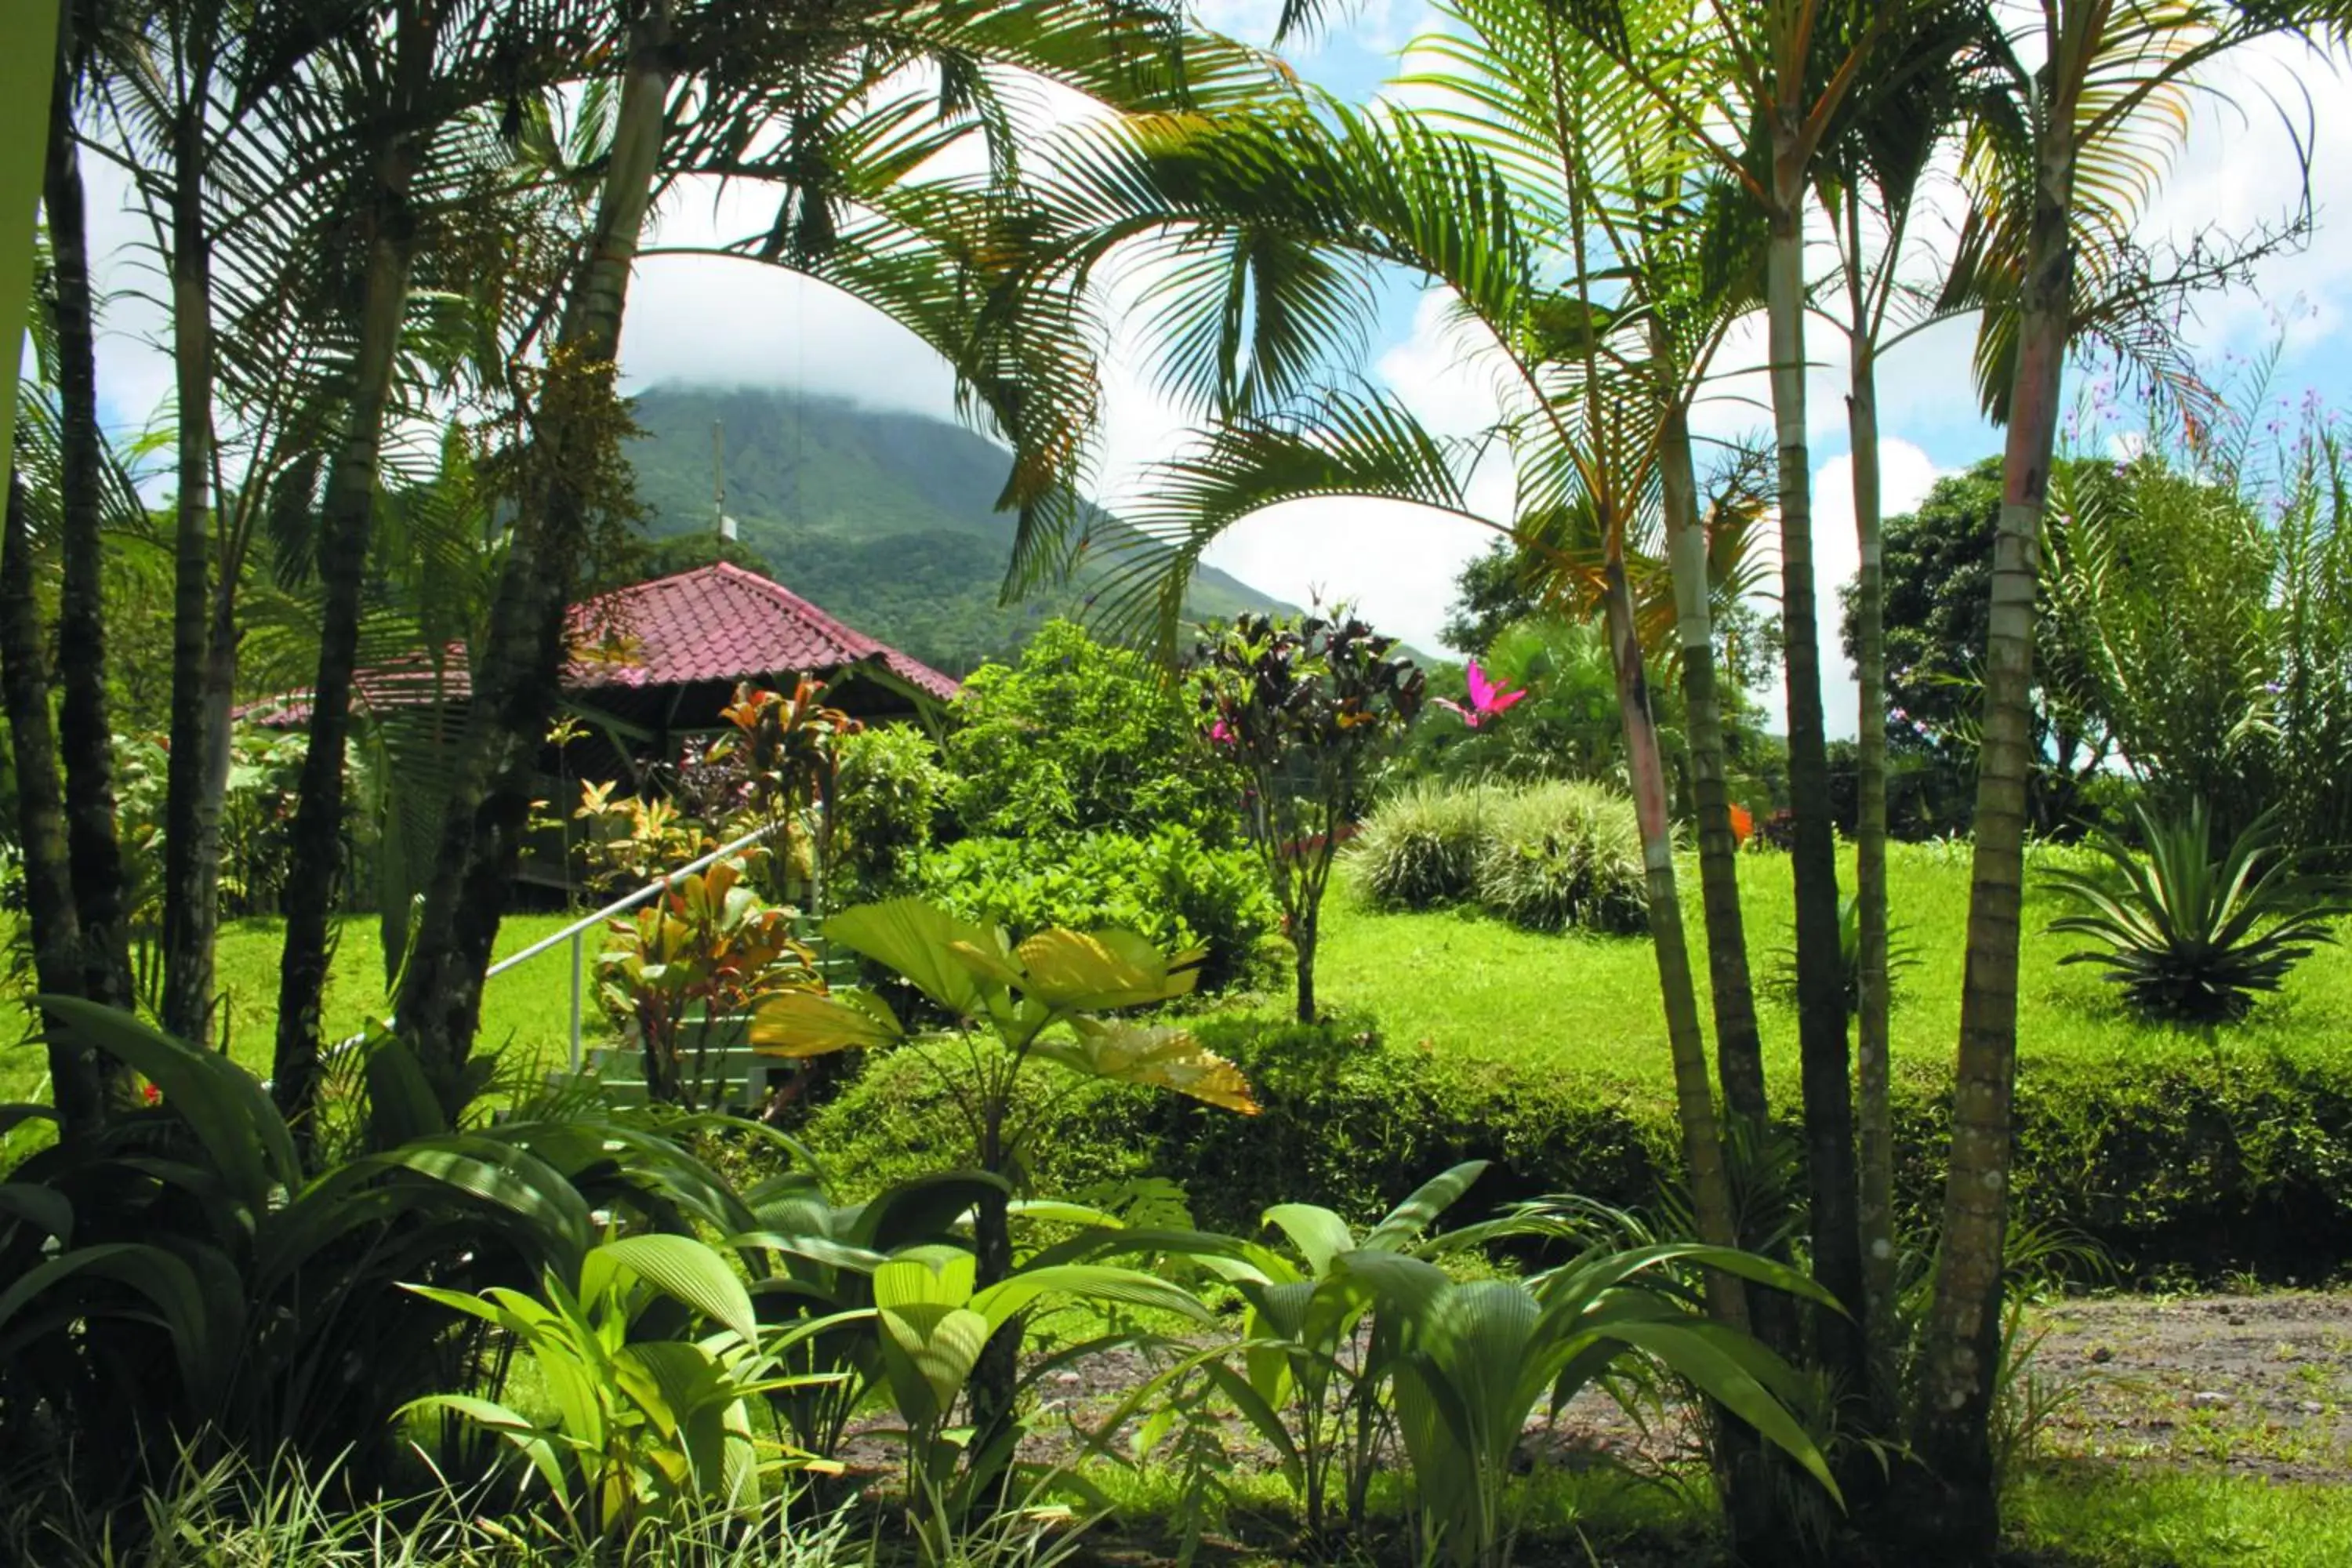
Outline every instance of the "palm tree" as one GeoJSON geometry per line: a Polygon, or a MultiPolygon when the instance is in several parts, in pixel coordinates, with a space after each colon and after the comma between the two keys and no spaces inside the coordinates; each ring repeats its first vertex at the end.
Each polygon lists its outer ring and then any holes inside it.
{"type": "Polygon", "coordinates": [[[1894,1228],[1893,1143],[1888,1069],[1886,730],[1881,488],[1876,366],[1882,357],[1927,325],[1982,306],[1973,290],[1948,291],[1904,280],[1904,268],[1919,258],[1910,226],[1935,157],[1959,131],[1981,68],[1985,25],[1971,6],[1927,7],[1906,16],[1881,44],[1886,62],[1857,89],[1841,133],[1820,158],[1815,188],[1837,252],[1843,315],[1833,317],[1848,344],[1848,419],[1859,563],[1853,611],[1859,694],[1856,858],[1859,993],[1856,1051],[1862,1243],[1874,1391],[1882,1415],[1891,1415],[1897,1250],[1894,1228]]]}
{"type": "Polygon", "coordinates": [[[100,421],[96,359],[96,313],[86,221],[86,202],[72,113],[80,60],[91,52],[76,35],[74,7],[68,0],[59,22],[59,64],[51,102],[42,198],[50,246],[52,313],[58,414],[61,581],[58,624],[58,746],[64,774],[64,810],[74,899],[83,952],[81,994],[109,1005],[128,1005],[131,987],[124,919],[124,874],[117,832],[103,604],[101,525],[108,500],[109,454],[100,421]]]}
{"type": "Polygon", "coordinates": [[[555,707],[564,653],[565,608],[593,534],[622,501],[616,441],[625,425],[611,388],[631,266],[655,193],[670,177],[698,174],[772,181],[780,195],[777,220],[755,253],[839,282],[951,353],[970,407],[983,411],[1017,448],[1005,504],[1064,511],[1095,382],[1081,342],[1044,320],[993,317],[986,268],[1007,243],[997,226],[1017,221],[1015,126],[999,87],[1004,76],[1045,78],[1120,109],[1176,109],[1271,73],[1247,52],[1189,34],[1172,14],[1085,0],[1038,0],[976,10],[902,0],[811,15],[662,3],[627,8],[613,51],[623,62],[597,205],[514,453],[515,517],[486,635],[472,651],[473,721],[460,743],[396,1014],[431,1068],[452,1081],[469,1054],[484,974],[529,818],[532,764],[555,707]],[[991,149],[991,176],[980,184],[920,178],[920,165],[948,142],[977,134],[991,149]],[[843,168],[870,153],[865,185],[906,188],[861,213],[844,200],[843,168]],[[912,99],[878,97],[899,71],[934,68],[945,89],[912,99]],[[955,132],[906,136],[917,101],[955,132]]]}
{"type": "Polygon", "coordinates": [[[459,204],[524,223],[537,211],[484,154],[498,143],[487,112],[503,99],[517,121],[558,72],[553,26],[561,12],[516,25],[491,5],[423,6],[404,3],[357,7],[294,90],[314,94],[324,143],[310,154],[338,172],[351,196],[320,213],[341,244],[319,237],[330,262],[320,286],[321,329],[349,346],[349,361],[331,382],[341,435],[323,485],[313,558],[321,592],[308,743],[292,826],[272,1088],[289,1125],[307,1136],[320,1066],[321,999],[331,952],[330,921],[341,883],[346,758],[387,422],[398,412],[404,358],[412,359],[412,281],[422,249],[446,253],[427,265],[442,296],[487,280],[468,277],[461,247],[482,242],[450,221],[459,204]]]}
{"type": "MultiPolygon", "coordinates": [[[[1651,915],[1684,1142],[1702,1235],[1729,1239],[1732,1212],[1674,868],[1664,777],[1648,693],[1633,545],[1654,524],[1662,409],[1641,310],[1590,302],[1618,255],[1591,188],[1559,173],[1612,133],[1603,97],[1576,90],[1537,98],[1522,86],[1554,68],[1599,80],[1605,61],[1545,13],[1501,5],[1461,12],[1468,30],[1442,41],[1446,68],[1422,80],[1459,92],[1465,120],[1494,109],[1494,130],[1473,143],[1402,112],[1374,117],[1329,104],[1272,109],[1251,116],[1147,122],[1080,137],[1055,226],[1034,238],[1032,286],[1066,289],[1125,249],[1171,260],[1150,309],[1167,380],[1223,418],[1206,446],[1152,477],[1130,534],[1097,543],[1117,560],[1098,613],[1113,625],[1151,629],[1171,648],[1191,569],[1217,533],[1256,510],[1308,495],[1407,500],[1507,534],[1605,618],[1649,876],[1651,915]],[[1326,351],[1353,329],[1365,265],[1401,266],[1440,285],[1488,346],[1511,405],[1480,441],[1440,441],[1393,398],[1364,391],[1306,395],[1326,351]],[[1497,444],[1514,456],[1519,491],[1510,516],[1482,516],[1465,499],[1477,454],[1497,444]],[[1564,288],[1547,288],[1541,274],[1563,258],[1572,275],[1564,288]]],[[[1742,1295],[1721,1281],[1711,1298],[1725,1317],[1745,1321],[1742,1295]]]]}
{"type": "Polygon", "coordinates": [[[1988,1426],[1998,1375],[2016,1042],[2016,984],[2027,780],[2033,765],[2031,701],[2038,542],[2055,441],[2065,353],[2085,325],[2081,298],[2130,296],[2130,225],[2156,183],[2169,139],[2183,123],[2193,73],[2256,35],[2351,21],[2342,5],[2242,5],[2191,0],[2042,0],[1996,52],[2009,113],[1980,118],[1970,147],[1989,229],[2005,233],[2014,308],[1989,314],[1979,349],[1979,366],[2006,365],[2004,491],[1995,546],[1953,1135],[1933,1297],[1927,1319],[1915,1445],[1936,1479],[1908,1512],[1921,1532],[1957,1560],[1983,1560],[1999,1532],[1988,1426]]]}

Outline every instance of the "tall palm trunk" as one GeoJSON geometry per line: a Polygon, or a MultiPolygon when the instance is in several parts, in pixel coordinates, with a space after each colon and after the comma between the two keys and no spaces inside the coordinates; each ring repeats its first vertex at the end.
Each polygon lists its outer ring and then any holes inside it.
{"type": "Polygon", "coordinates": [[[214,678],[211,579],[213,338],[210,241],[203,203],[204,163],[203,87],[192,92],[174,130],[171,275],[178,415],[172,671],[165,816],[163,1027],[184,1039],[202,1040],[209,1029],[214,987],[213,951],[217,918],[217,804],[212,793],[208,702],[214,678]]]}
{"type": "Polygon", "coordinates": [[[365,269],[348,421],[323,500],[319,564],[323,591],[320,654],[298,804],[291,829],[273,1078],[276,1100],[291,1125],[307,1131],[314,1106],[320,1057],[322,996],[331,954],[331,919],[341,879],[350,710],[358,657],[364,583],[383,431],[409,291],[415,228],[402,214],[415,162],[404,143],[387,149],[380,163],[380,183],[365,269]]]}
{"type": "Polygon", "coordinates": [[[1894,1232],[1893,1145],[1888,1051],[1889,1019],[1886,752],[1882,504],[1874,349],[1865,329],[1854,333],[1848,404],[1859,565],[1854,613],[1858,676],[1858,806],[1856,882],[1859,988],[1856,1059],[1861,1179],[1860,1232],[1863,1244],[1866,1316],[1876,1391],[1883,1409],[1892,1409],[1892,1390],[1885,1385],[1886,1357],[1891,1348],[1897,1262],[1894,1232]]]}
{"type": "Polygon", "coordinates": [[[1698,829],[1699,861],[1719,1077],[1727,1110],[1760,1136],[1769,1114],[1762,1057],[1738,883],[1737,841],[1732,830],[1711,610],[1708,542],[1699,509],[1686,406],[1677,404],[1664,416],[1661,451],[1661,479],[1681,657],[1681,678],[1698,829]]]}
{"type": "Polygon", "coordinates": [[[1915,1443],[1942,1485],[1943,1517],[1934,1525],[1959,1552],[1990,1550],[1998,1531],[1988,1426],[1998,1373],[2016,1049],[2017,978],[2027,785],[2034,761],[2031,720],[2031,688],[2039,538],[2054,444],[2070,312],[2074,260],[2069,226],[2075,159],[2070,114],[2062,107],[2037,125],[2036,175],[1991,581],[1971,888],[1951,1149],[1915,1443]]]}
{"type": "Polygon", "coordinates": [[[61,33],[61,56],[52,105],[43,195],[52,252],[53,304],[60,410],[62,563],[57,650],[60,694],[58,725],[69,863],[82,948],[83,994],[116,1007],[130,1005],[131,988],[123,921],[124,877],[117,830],[111,729],[107,695],[101,531],[104,439],[98,409],[93,296],[86,225],[86,202],[71,114],[70,37],[61,33]]]}
{"type": "Polygon", "coordinates": [[[1866,1366],[1859,1327],[1863,1300],[1855,1165],[1833,827],[1828,805],[1828,773],[1812,563],[1810,458],[1806,425],[1802,180],[1772,215],[1767,268],[1771,388],[1778,437],[1784,671],[1788,689],[1789,774],[1794,831],[1793,863],[1801,1070],[1815,1276],[1853,1315],[1814,1314],[1821,1359],[1853,1388],[1862,1387],[1866,1366]]]}
{"type": "MultiPolygon", "coordinates": [[[[9,723],[16,775],[17,827],[22,849],[26,902],[37,981],[41,992],[74,995],[82,994],[81,940],[73,898],[36,595],[31,528],[21,476],[10,478],[4,533],[0,540],[0,694],[9,723]]],[[[88,1133],[102,1121],[106,1110],[103,1079],[95,1051],[53,1031],[47,1047],[55,1107],[66,1137],[88,1133]]]]}
{"type": "MultiPolygon", "coordinates": [[[[1659,973],[1685,1160],[1700,1237],[1711,1245],[1737,1245],[1737,1226],[1706,1064],[1706,1047],[1676,883],[1665,776],[1622,547],[1612,540],[1605,566],[1604,611],[1646,871],[1648,924],[1659,973]]],[[[1736,1279],[1716,1275],[1709,1279],[1708,1304],[1718,1319],[1745,1328],[1748,1319],[1745,1296],[1736,1279]]]]}
{"type": "Polygon", "coordinates": [[[671,80],[670,0],[657,0],[635,19],[614,133],[596,217],[563,319],[530,438],[538,481],[519,512],[485,639],[472,666],[473,714],[457,779],[452,790],[396,1014],[425,1060],[454,1092],[478,1023],[481,990],[506,899],[519,865],[532,798],[534,763],[560,695],[568,602],[596,498],[585,489],[610,384],[631,271],[653,192],[671,80]]]}

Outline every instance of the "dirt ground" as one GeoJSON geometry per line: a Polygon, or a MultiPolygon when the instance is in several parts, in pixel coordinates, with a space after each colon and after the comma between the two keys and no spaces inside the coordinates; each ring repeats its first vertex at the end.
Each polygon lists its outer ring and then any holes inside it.
{"type": "Polygon", "coordinates": [[[2028,1322],[2042,1334],[2030,1373],[2039,1385],[2028,1401],[2046,1418],[2036,1451],[2065,1457],[2123,1460],[2216,1469],[2283,1480],[2342,1481],[2352,1449],[2352,1294],[2284,1293],[2171,1299],[2128,1298],[2062,1301],[2030,1313],[2028,1322]]]}

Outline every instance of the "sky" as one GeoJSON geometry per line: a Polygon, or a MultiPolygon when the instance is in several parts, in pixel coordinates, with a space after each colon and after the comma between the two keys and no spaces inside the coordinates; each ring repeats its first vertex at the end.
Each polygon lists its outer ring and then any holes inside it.
{"type": "MultiPolygon", "coordinates": [[[[2248,282],[2200,299],[2179,327],[2184,342],[2218,374],[2278,348],[2271,396],[2290,405],[2308,395],[2352,410],[2352,95],[2327,64],[2283,46],[2231,63],[2192,106],[2189,137],[2142,224],[2143,237],[2184,240],[2204,224],[2241,226],[2281,218],[2295,198],[2295,141],[2314,146],[2315,235],[2301,250],[2261,262],[2248,282]]],[[[673,381],[798,387],[875,405],[952,417],[952,377],[919,342],[864,306],[747,261],[656,255],[640,263],[625,327],[621,369],[632,389],[673,381]]],[[[1459,567],[1494,536],[1473,524],[1390,503],[1301,502],[1263,512],[1231,530],[1208,559],[1261,589],[1294,602],[1349,600],[1381,627],[1433,653],[1459,567]]],[[[1915,337],[1880,366],[1883,492],[1889,515],[1914,506],[1937,479],[1997,451],[1999,437],[1978,412],[1969,364],[1970,327],[1956,322],[1915,337]]],[[[1362,367],[1441,432],[1478,429],[1494,405],[1486,376],[1436,300],[1400,279],[1388,285],[1362,367]]],[[[1840,342],[1818,329],[1811,339],[1810,426],[1822,626],[1834,637],[1836,591],[1856,563],[1840,342]]],[[[1150,482],[1150,464],[1182,447],[1190,423],[1151,386],[1139,343],[1119,342],[1108,366],[1098,498],[1112,508],[1150,482]]],[[[1304,78],[1352,101],[1373,100],[1412,38],[1436,20],[1425,0],[1365,0],[1320,37],[1284,50],[1304,78]]],[[[168,394],[170,364],[155,349],[161,312],[124,298],[112,315],[100,373],[112,418],[135,425],[168,394]]],[[[1717,362],[1727,374],[1694,421],[1699,436],[1730,441],[1767,434],[1760,319],[1737,331],[1717,362]]],[[[92,166],[94,249],[108,256],[100,285],[131,290],[152,282],[136,248],[141,226],[102,166],[92,166]]],[[[699,198],[675,200],[663,211],[653,242],[690,245],[738,227],[744,209],[699,198]]],[[[1199,0],[1201,20],[1250,42],[1268,42],[1277,0],[1199,0]]],[[[1853,734],[1857,694],[1835,657],[1840,678],[1825,693],[1832,734],[1853,734]]],[[[1499,516],[1508,512],[1508,477],[1483,473],[1473,499],[1499,516]]],[[[2070,377],[2070,396],[2081,394],[2097,372],[2070,377]]]]}

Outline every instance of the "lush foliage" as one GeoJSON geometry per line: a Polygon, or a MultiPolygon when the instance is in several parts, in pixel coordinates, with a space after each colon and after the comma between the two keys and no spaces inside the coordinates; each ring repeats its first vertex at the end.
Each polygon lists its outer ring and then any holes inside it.
{"type": "Polygon", "coordinates": [[[850,897],[880,898],[899,891],[935,841],[953,779],[940,763],[938,746],[920,728],[910,725],[874,726],[843,739],[832,814],[832,852],[828,858],[835,902],[850,902],[850,897]]]}
{"type": "Polygon", "coordinates": [[[2194,1024],[2227,1023],[2244,1016],[2260,993],[2277,993],[2287,973],[2322,943],[2334,942],[2333,921],[2352,910],[2340,881],[2316,885],[2295,875],[2295,856],[2280,852],[2274,824],[2262,817],[2248,825],[2214,860],[2210,816],[2200,800],[2182,819],[2159,820],[2142,807],[2137,813],[2146,861],[2113,833],[2096,832],[2089,842],[2108,863],[2104,875],[2065,870],[2049,872],[2050,882],[2083,908],[2052,923],[2053,931],[2090,936],[2103,944],[2063,961],[2102,964],[2133,1006],[2152,1018],[2194,1024]]]}
{"type": "Polygon", "coordinates": [[[502,1331],[556,1411],[545,1425],[501,1403],[469,1394],[430,1394],[409,1410],[447,1413],[484,1428],[517,1451],[570,1524],[585,1535],[628,1538],[650,1524],[671,1525],[707,1510],[756,1514],[774,1489],[783,1456],[761,1452],[752,1426],[756,1404],[794,1382],[773,1373],[782,1343],[763,1350],[751,1297],[724,1253],[691,1237],[646,1235],[607,1240],[584,1253],[574,1279],[546,1273],[536,1294],[496,1286],[478,1296],[440,1288],[412,1287],[419,1296],[502,1331]],[[690,1316],[682,1323],[660,1319],[662,1307],[684,1308],[690,1316]]]}
{"type": "Polygon", "coordinates": [[[1190,829],[1165,824],[1147,837],[1104,832],[1026,838],[974,837],[958,841],[924,858],[916,884],[925,897],[964,919],[1024,936],[1051,928],[1129,930],[1165,950],[1205,949],[1200,985],[1212,992],[1264,976],[1271,966],[1267,951],[1279,918],[1259,862],[1246,847],[1204,848],[1190,829]]]}
{"type": "Polygon", "coordinates": [[[224,1058],[175,1042],[120,1014],[63,999],[53,1004],[59,1024],[131,1067],[158,1091],[152,1106],[121,1119],[98,1138],[62,1144],[26,1159],[0,1188],[0,1254],[13,1285],[0,1303],[0,1432],[16,1447],[11,1465],[65,1455],[95,1498],[172,1474],[185,1457],[294,1454],[314,1466],[342,1465],[356,1481],[383,1476],[396,1436],[393,1416],[406,1401],[460,1383],[481,1366],[479,1340],[450,1336],[445,1312],[397,1287],[415,1282],[452,1289],[532,1279],[544,1268],[575,1279],[601,1211],[654,1230],[701,1217],[737,1230],[716,1176],[661,1133],[589,1111],[522,1104],[492,1127],[450,1127],[415,1063],[395,1041],[375,1041],[361,1067],[362,1090],[315,1174],[301,1168],[292,1135],[258,1083],[224,1058]]]}
{"type": "Polygon", "coordinates": [[[952,773],[949,805],[965,832],[977,836],[1036,836],[1102,829],[1146,835],[1166,823],[1185,826],[1212,847],[1233,841],[1237,826],[1237,773],[1194,747],[1189,700],[1140,655],[1097,642],[1076,624],[1056,621],[1039,630],[1014,668],[990,666],[972,674],[957,700],[944,757],[952,773]]]}

